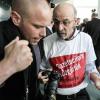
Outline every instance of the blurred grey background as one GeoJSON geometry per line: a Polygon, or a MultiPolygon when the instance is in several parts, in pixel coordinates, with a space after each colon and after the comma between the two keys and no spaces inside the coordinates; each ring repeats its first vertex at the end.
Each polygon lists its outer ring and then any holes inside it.
{"type": "Polygon", "coordinates": [[[10,10],[11,12],[10,6],[11,0],[0,0],[0,21],[2,21],[8,19],[10,16],[10,10]]]}

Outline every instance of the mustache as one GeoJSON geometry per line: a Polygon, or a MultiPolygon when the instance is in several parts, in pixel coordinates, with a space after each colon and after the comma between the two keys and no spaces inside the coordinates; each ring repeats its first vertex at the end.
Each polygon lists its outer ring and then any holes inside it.
{"type": "Polygon", "coordinates": [[[57,32],[58,37],[62,38],[63,34],[66,34],[62,32],[57,32]]]}
{"type": "Polygon", "coordinates": [[[65,34],[65,32],[61,31],[57,31],[57,34],[61,35],[59,34],[65,34]]]}
{"type": "Polygon", "coordinates": [[[58,29],[57,32],[57,33],[61,34],[65,34],[65,31],[63,30],[59,31],[58,29]]]}

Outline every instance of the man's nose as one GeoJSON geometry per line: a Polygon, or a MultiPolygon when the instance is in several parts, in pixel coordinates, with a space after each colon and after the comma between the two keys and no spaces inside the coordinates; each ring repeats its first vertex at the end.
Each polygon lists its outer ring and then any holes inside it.
{"type": "Polygon", "coordinates": [[[58,25],[59,31],[63,30],[64,25],[62,24],[64,23],[59,23],[59,27],[58,25]]]}
{"type": "Polygon", "coordinates": [[[42,28],[40,34],[41,37],[45,37],[46,35],[46,27],[44,28],[42,28]]]}

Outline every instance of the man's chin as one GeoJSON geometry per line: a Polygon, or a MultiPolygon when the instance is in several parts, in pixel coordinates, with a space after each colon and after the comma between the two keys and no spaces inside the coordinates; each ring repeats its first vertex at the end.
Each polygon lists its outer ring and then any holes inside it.
{"type": "Polygon", "coordinates": [[[59,35],[60,38],[64,40],[66,39],[66,37],[62,35],[59,35]]]}
{"type": "Polygon", "coordinates": [[[37,40],[31,41],[30,40],[30,44],[35,45],[37,45],[39,43],[40,39],[37,40]]]}
{"type": "Polygon", "coordinates": [[[39,44],[38,43],[38,41],[33,41],[35,42],[30,42],[30,44],[35,45],[39,44]]]}
{"type": "Polygon", "coordinates": [[[64,34],[62,33],[58,33],[58,35],[61,39],[65,39],[66,38],[64,34]]]}
{"type": "Polygon", "coordinates": [[[33,45],[37,45],[39,43],[30,43],[33,45]]]}

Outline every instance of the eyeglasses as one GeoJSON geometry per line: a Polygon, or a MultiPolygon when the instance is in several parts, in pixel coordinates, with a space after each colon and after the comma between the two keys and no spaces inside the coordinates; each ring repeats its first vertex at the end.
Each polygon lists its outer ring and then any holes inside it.
{"type": "Polygon", "coordinates": [[[54,21],[54,24],[58,25],[62,23],[63,25],[67,26],[68,25],[73,21],[75,20],[71,20],[65,19],[62,21],[60,21],[57,19],[52,20],[54,21]]]}

